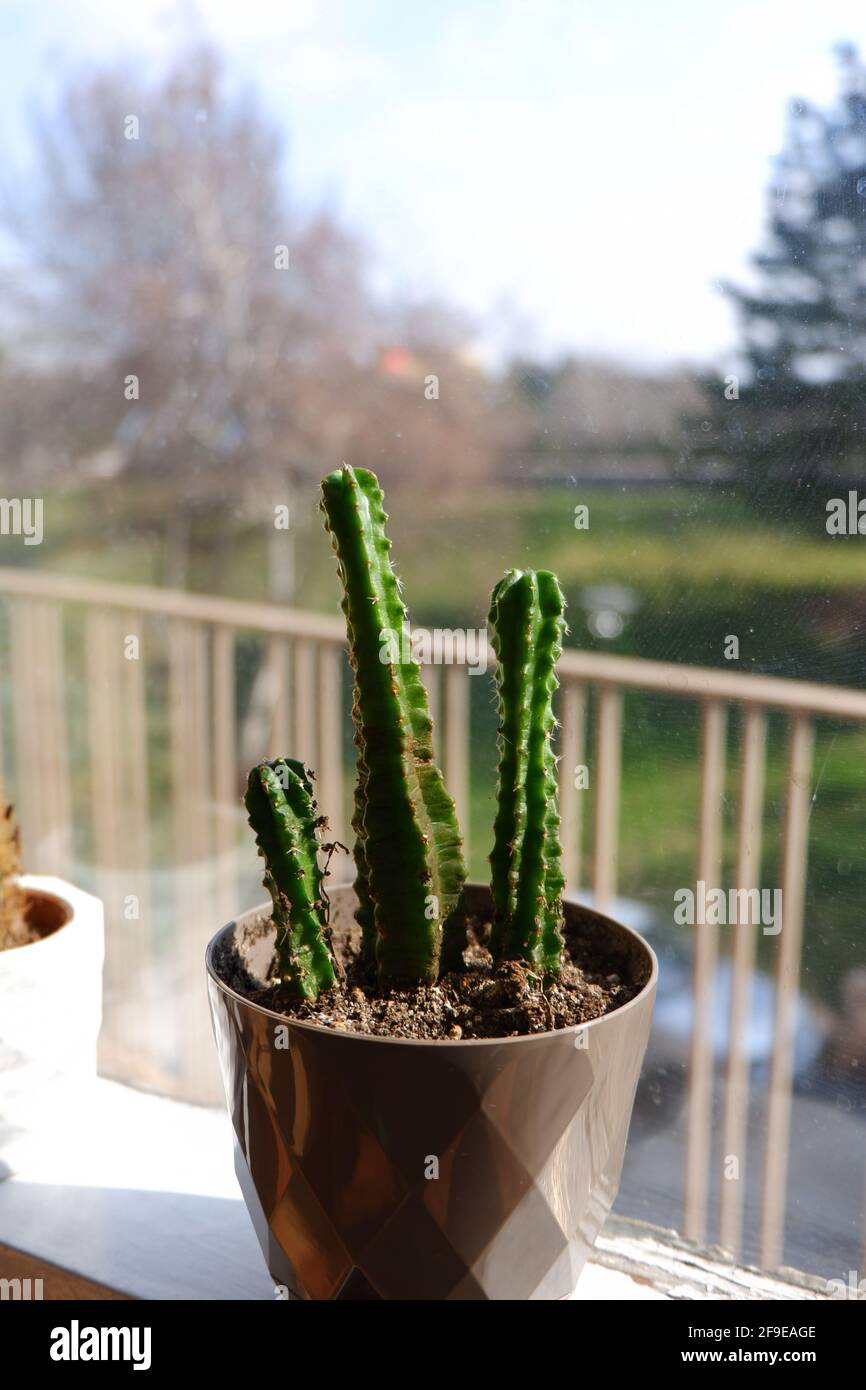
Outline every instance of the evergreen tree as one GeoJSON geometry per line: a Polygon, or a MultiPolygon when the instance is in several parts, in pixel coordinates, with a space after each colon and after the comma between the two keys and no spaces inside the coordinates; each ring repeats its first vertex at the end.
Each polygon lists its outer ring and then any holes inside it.
{"type": "Polygon", "coordinates": [[[798,491],[807,499],[833,480],[853,484],[866,475],[866,101],[866,69],[852,46],[840,47],[840,94],[829,112],[798,99],[792,103],[784,147],[777,160],[769,192],[770,214],[766,244],[753,258],[755,289],[725,286],[738,311],[744,369],[738,376],[705,383],[712,407],[697,432],[694,456],[721,455],[738,478],[760,494],[798,491]]]}

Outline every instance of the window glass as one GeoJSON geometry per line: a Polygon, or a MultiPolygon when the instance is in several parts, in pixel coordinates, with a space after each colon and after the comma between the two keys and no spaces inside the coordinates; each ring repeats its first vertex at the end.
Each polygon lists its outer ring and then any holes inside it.
{"type": "MultiPolygon", "coordinates": [[[[866,67],[855,46],[863,15],[844,0],[789,12],[735,0],[721,7],[491,3],[228,5],[114,7],[88,0],[60,7],[24,1],[3,6],[0,105],[9,151],[0,221],[0,374],[2,766],[20,820],[26,869],[69,878],[103,898],[108,928],[100,1066],[107,1076],[197,1102],[222,1103],[202,982],[201,953],[217,925],[266,896],[240,800],[246,769],[264,755],[292,750],[330,779],[335,829],[348,840],[354,754],[333,557],[318,514],[318,479],[343,461],[375,470],[386,490],[395,557],[415,625],[473,637],[484,630],[491,586],[512,565],[555,569],[570,605],[568,648],[587,660],[563,666],[561,776],[571,887],[647,934],[662,964],[654,1028],[637,1100],[617,1210],[734,1249],[746,1260],[846,1279],[863,1248],[866,1091],[866,715],[863,704],[866,603],[866,67]],[[603,728],[603,692],[619,692],[618,724],[603,728]],[[755,912],[739,956],[737,912],[755,912]]],[[[440,661],[426,670],[445,770],[460,810],[474,879],[486,879],[492,832],[496,718],[490,673],[440,661]]]]}

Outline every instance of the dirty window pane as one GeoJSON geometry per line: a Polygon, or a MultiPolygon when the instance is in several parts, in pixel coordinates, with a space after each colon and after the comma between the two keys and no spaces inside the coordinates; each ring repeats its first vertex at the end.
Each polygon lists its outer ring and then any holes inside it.
{"type": "Polygon", "coordinates": [[[147,4],[119,11],[86,1],[4,6],[0,106],[10,142],[0,225],[3,300],[0,363],[2,767],[19,818],[25,869],[71,880],[104,900],[107,938],[100,1062],[103,1074],[185,1099],[222,1104],[200,965],[205,942],[222,922],[265,897],[240,799],[248,767],[264,756],[291,750],[317,769],[334,831],[349,839],[354,752],[333,557],[317,511],[319,478],[345,461],[376,471],[387,493],[393,551],[415,625],[461,635],[463,661],[438,655],[427,668],[440,757],[461,815],[472,878],[486,881],[495,807],[496,713],[491,671],[471,668],[495,581],[511,566],[554,569],[567,597],[570,627],[560,703],[565,862],[572,889],[646,934],[661,960],[655,1022],[634,1112],[617,1210],[731,1248],[746,1261],[845,1279],[863,1247],[866,1042],[864,622],[866,618],[866,67],[850,42],[858,12],[836,0],[786,26],[740,2],[699,17],[682,2],[642,13],[630,6],[439,4],[435,16],[411,6],[200,4],[195,24],[147,4]]]}

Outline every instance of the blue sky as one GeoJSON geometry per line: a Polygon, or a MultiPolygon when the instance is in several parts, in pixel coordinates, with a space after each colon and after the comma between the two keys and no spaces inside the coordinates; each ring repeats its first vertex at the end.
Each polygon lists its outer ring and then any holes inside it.
{"type": "Polygon", "coordinates": [[[791,95],[826,102],[835,89],[834,43],[847,38],[866,46],[866,12],[857,0],[664,0],[440,0],[434,5],[391,0],[201,0],[195,5],[167,0],[0,0],[0,117],[12,157],[24,157],[28,113],[79,63],[135,54],[152,63],[188,31],[192,13],[224,49],[237,73],[258,85],[268,111],[289,136],[291,184],[307,199],[325,198],[375,246],[380,279],[453,300],[477,317],[481,347],[490,352],[507,337],[543,354],[575,349],[661,368],[692,360],[723,367],[731,361],[735,327],[716,282],[742,276],[764,220],[764,189],[791,95]]]}

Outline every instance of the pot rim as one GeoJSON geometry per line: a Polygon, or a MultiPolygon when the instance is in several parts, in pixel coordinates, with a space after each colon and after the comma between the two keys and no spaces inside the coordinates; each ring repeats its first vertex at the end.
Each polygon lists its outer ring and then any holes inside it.
{"type": "Polygon", "coordinates": [[[0,955],[0,963],[4,956],[42,946],[46,946],[53,941],[67,928],[74,924],[76,917],[73,903],[65,896],[54,889],[45,888],[22,877],[18,884],[29,903],[41,901],[56,905],[63,913],[63,920],[49,931],[19,945],[10,947],[0,955]]]}
{"type": "MultiPolygon", "coordinates": [[[[631,937],[650,959],[650,973],[644,984],[631,1000],[608,1013],[587,1022],[541,1032],[502,1037],[484,1038],[436,1039],[402,1038],[338,1029],[285,1015],[255,1002],[236,991],[219,976],[214,967],[213,956],[217,943],[226,931],[244,918],[266,912],[273,906],[270,902],[247,910],[221,927],[210,940],[205,950],[205,963],[207,975],[222,993],[246,1007],[264,1015],[278,1023],[351,1042],[364,1042],[416,1047],[446,1047],[455,1048],[511,1045],[574,1035],[609,1022],[625,1014],[645,1001],[654,992],[658,977],[658,960],[652,947],[640,933],[623,923],[582,904],[565,899],[564,905],[587,913],[606,925],[610,924],[631,937]]],[[[467,883],[467,887],[488,887],[480,884],[467,883]]],[[[353,888],[350,883],[338,887],[353,888]]]]}

